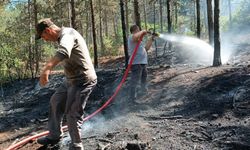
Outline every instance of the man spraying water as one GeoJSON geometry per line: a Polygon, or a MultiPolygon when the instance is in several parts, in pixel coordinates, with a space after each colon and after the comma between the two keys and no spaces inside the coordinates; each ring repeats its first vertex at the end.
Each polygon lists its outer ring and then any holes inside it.
{"type": "Polygon", "coordinates": [[[129,100],[133,101],[134,103],[137,95],[137,86],[140,81],[141,88],[140,92],[143,94],[147,94],[148,90],[147,85],[147,69],[146,67],[148,63],[148,57],[147,52],[150,48],[152,45],[152,43],[158,35],[158,34],[150,32],[151,31],[142,30],[140,31],[139,27],[136,25],[132,25],[130,28],[131,35],[129,36],[128,41],[128,51],[130,58],[129,62],[130,60],[131,62],[131,56],[136,45],[139,41],[140,37],[146,34],[150,34],[151,36],[147,42],[146,43],[145,47],[141,44],[140,44],[134,60],[132,64],[132,69],[131,67],[132,74],[131,79],[129,85],[130,85],[129,96],[129,100]]]}

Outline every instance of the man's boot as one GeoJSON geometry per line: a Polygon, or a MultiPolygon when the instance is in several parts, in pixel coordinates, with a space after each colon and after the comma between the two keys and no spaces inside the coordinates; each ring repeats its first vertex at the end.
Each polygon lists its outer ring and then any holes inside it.
{"type": "Polygon", "coordinates": [[[48,137],[42,137],[38,139],[37,138],[37,143],[43,145],[54,145],[59,143],[61,139],[62,138],[55,139],[51,139],[48,137]]]}
{"type": "Polygon", "coordinates": [[[70,143],[70,145],[69,150],[84,150],[83,145],[82,143],[70,143]]]}
{"type": "Polygon", "coordinates": [[[136,99],[136,88],[132,87],[130,90],[129,96],[129,100],[130,102],[134,102],[136,99]]]}
{"type": "Polygon", "coordinates": [[[138,93],[138,97],[140,97],[144,96],[148,94],[148,88],[144,86],[140,89],[140,92],[138,93]]]}

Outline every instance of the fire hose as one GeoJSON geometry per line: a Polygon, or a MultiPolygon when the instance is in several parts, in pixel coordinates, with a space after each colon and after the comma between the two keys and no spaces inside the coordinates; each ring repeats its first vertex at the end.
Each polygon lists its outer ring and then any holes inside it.
{"type": "MultiPolygon", "coordinates": [[[[94,112],[83,119],[83,123],[84,122],[88,120],[100,112],[110,104],[112,100],[113,100],[120,90],[127,77],[132,65],[132,63],[134,59],[140,44],[145,34],[142,34],[139,39],[138,43],[136,45],[132,54],[132,56],[129,63],[127,68],[126,68],[125,72],[121,81],[117,87],[113,95],[98,109],[94,112]]],[[[40,133],[26,138],[21,141],[20,141],[13,145],[9,146],[6,150],[15,150],[22,147],[25,144],[29,142],[35,141],[38,138],[49,134],[49,131],[45,131],[45,132],[40,133]]],[[[64,132],[67,131],[68,128],[66,124],[65,126],[62,127],[62,129],[64,132]]],[[[147,33],[153,35],[156,33],[147,33]]]]}

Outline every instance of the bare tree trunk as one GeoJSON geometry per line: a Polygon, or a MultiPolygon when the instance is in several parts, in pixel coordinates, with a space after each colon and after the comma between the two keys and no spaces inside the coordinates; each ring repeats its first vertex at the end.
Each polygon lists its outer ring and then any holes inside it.
{"type": "MultiPolygon", "coordinates": [[[[113,30],[113,33],[114,33],[115,37],[117,37],[117,33],[116,33],[115,17],[113,18],[112,23],[113,23],[113,28],[114,30],[113,30]]],[[[115,16],[115,15],[114,15],[115,16]]]]}
{"type": "Polygon", "coordinates": [[[0,88],[1,86],[1,97],[4,98],[4,92],[3,87],[1,82],[0,88]]]}
{"type": "Polygon", "coordinates": [[[221,64],[221,52],[220,47],[221,49],[220,40],[220,26],[219,21],[220,15],[219,0],[214,0],[214,55],[213,66],[220,66],[221,64]]]}
{"type": "Polygon", "coordinates": [[[33,42],[33,38],[32,35],[33,37],[32,28],[32,11],[31,13],[32,9],[32,5],[30,0],[28,0],[28,4],[29,20],[29,32],[30,36],[29,43],[29,66],[32,78],[34,78],[34,60],[33,45],[32,47],[33,42]]]}
{"type": "MultiPolygon", "coordinates": [[[[154,1],[153,5],[154,13],[153,21],[154,19],[154,33],[156,29],[156,9],[155,5],[156,5],[154,1]]],[[[158,52],[157,45],[156,41],[154,41],[155,47],[155,53],[156,59],[158,56],[158,52]]]]}
{"type": "Polygon", "coordinates": [[[114,14],[113,25],[115,37],[116,40],[118,37],[117,27],[116,20],[116,14],[114,14]]]}
{"type": "Polygon", "coordinates": [[[193,9],[194,7],[193,19],[192,17],[193,21],[191,21],[191,32],[192,30],[195,34],[196,32],[196,24],[197,20],[196,17],[197,19],[196,14],[196,0],[191,1],[193,2],[193,9]]]}
{"type": "Polygon", "coordinates": [[[103,41],[103,38],[102,29],[103,31],[102,26],[102,5],[101,7],[102,3],[101,5],[102,1],[100,0],[98,0],[99,6],[99,31],[100,35],[99,33],[100,37],[100,44],[101,46],[100,47],[102,55],[104,55],[105,51],[105,49],[103,41]]]}
{"type": "Polygon", "coordinates": [[[71,12],[72,14],[71,7],[71,3],[70,5],[71,0],[69,0],[68,3],[68,15],[69,27],[72,27],[71,12]]]}
{"type": "MultiPolygon", "coordinates": [[[[85,36],[87,45],[89,43],[91,43],[91,39],[89,35],[89,27],[91,23],[87,20],[90,20],[91,19],[89,13],[90,15],[89,11],[87,11],[86,14],[86,20],[85,23],[86,23],[85,36]]],[[[87,10],[89,10],[89,6],[90,8],[89,3],[88,1],[85,1],[85,8],[87,8],[87,10]]]]}
{"type": "Polygon", "coordinates": [[[126,19],[126,33],[128,37],[129,35],[129,20],[128,16],[129,16],[128,4],[128,0],[125,0],[125,5],[126,19]]]}
{"type": "MultiPolygon", "coordinates": [[[[80,34],[84,37],[83,34],[84,36],[83,28],[84,28],[81,20],[80,19],[78,26],[78,30],[80,34]]],[[[85,41],[86,43],[86,38],[85,41]]]]}
{"type": "Polygon", "coordinates": [[[197,32],[197,37],[200,38],[201,36],[201,31],[200,18],[200,0],[196,0],[196,7],[197,21],[197,25],[196,32],[197,30],[196,34],[197,32]]]}
{"type": "Polygon", "coordinates": [[[136,25],[141,29],[141,23],[140,19],[139,6],[138,0],[134,0],[134,12],[136,25]]]}
{"type": "Polygon", "coordinates": [[[175,26],[177,32],[178,24],[178,3],[176,2],[174,3],[175,7],[175,26]]]}
{"type": "Polygon", "coordinates": [[[126,29],[125,19],[124,10],[124,4],[123,0],[120,0],[120,4],[121,18],[122,27],[123,37],[124,50],[125,58],[125,67],[129,66],[128,65],[129,56],[128,55],[128,48],[127,44],[126,29]]]}
{"type": "Polygon", "coordinates": [[[204,8],[202,8],[203,12],[204,19],[203,17],[204,21],[204,28],[205,36],[207,39],[208,35],[207,37],[208,33],[207,35],[208,31],[208,24],[207,17],[207,13],[206,0],[205,2],[204,0],[202,6],[203,4],[204,8]]]}
{"type": "Polygon", "coordinates": [[[213,43],[214,35],[214,28],[213,17],[212,4],[212,0],[207,0],[207,12],[208,24],[208,28],[209,42],[212,46],[214,42],[213,43]]]}
{"type": "Polygon", "coordinates": [[[108,4],[108,0],[105,0],[105,6],[106,6],[104,10],[105,12],[104,13],[105,15],[104,16],[105,30],[105,36],[108,37],[109,36],[108,31],[108,10],[107,12],[108,6],[107,8],[108,4]]]}
{"type": "Polygon", "coordinates": [[[92,0],[90,0],[91,13],[92,27],[93,40],[93,44],[94,46],[93,45],[94,49],[94,67],[97,68],[98,68],[98,60],[97,47],[96,38],[95,23],[94,12],[92,0]]]}
{"type": "Polygon", "coordinates": [[[168,33],[172,33],[172,26],[171,13],[171,0],[167,0],[167,14],[168,28],[168,33]]]}
{"type": "MultiPolygon", "coordinates": [[[[35,77],[36,77],[39,71],[40,67],[39,62],[40,62],[40,58],[41,56],[39,51],[38,50],[38,44],[36,40],[35,39],[34,47],[35,51],[35,56],[36,58],[35,62],[36,66],[35,73],[35,77]]],[[[38,17],[36,16],[38,15],[37,11],[38,13],[37,9],[37,5],[36,0],[33,0],[34,10],[34,21],[35,25],[36,25],[38,21],[38,17]]]]}
{"type": "MultiPolygon", "coordinates": [[[[171,8],[172,10],[171,5],[171,0],[167,0],[167,15],[168,29],[168,33],[171,34],[172,32],[172,27],[171,12],[171,8]]],[[[172,45],[171,41],[167,41],[169,42],[169,51],[173,50],[172,49],[172,45]]],[[[172,60],[171,61],[172,63],[172,60]]]]}
{"type": "Polygon", "coordinates": [[[71,20],[70,18],[71,22],[72,28],[77,29],[76,24],[76,17],[75,8],[75,4],[74,0],[70,0],[71,16],[71,20]]]}
{"type": "MultiPolygon", "coordinates": [[[[86,42],[88,45],[89,41],[89,33],[88,35],[89,31],[89,22],[88,21],[84,22],[86,23],[86,28],[85,32],[86,42]]],[[[91,18],[89,16],[89,12],[86,12],[86,20],[89,20],[91,18]]]]}
{"type": "Polygon", "coordinates": [[[143,10],[144,14],[144,18],[145,30],[147,30],[147,10],[146,12],[147,8],[147,0],[142,1],[144,2],[144,3],[143,7],[144,6],[143,10]]]}
{"type": "Polygon", "coordinates": [[[153,28],[155,33],[156,25],[156,9],[155,5],[156,5],[154,1],[153,6],[153,28]]]}
{"type": "Polygon", "coordinates": [[[163,11],[162,0],[159,0],[160,10],[160,24],[161,34],[163,31],[163,11]]]}

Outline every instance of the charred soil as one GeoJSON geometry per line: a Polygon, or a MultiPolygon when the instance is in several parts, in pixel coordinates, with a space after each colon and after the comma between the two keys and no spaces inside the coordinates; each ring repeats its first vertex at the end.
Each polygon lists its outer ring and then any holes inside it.
{"type": "MultiPolygon", "coordinates": [[[[112,103],[103,111],[88,121],[83,124],[82,141],[86,150],[121,150],[125,149],[130,150],[149,150],[188,149],[250,149],[250,73],[250,58],[250,45],[241,45],[239,53],[230,63],[217,67],[193,64],[181,64],[171,65],[167,63],[159,65],[153,64],[148,67],[149,75],[148,79],[149,85],[149,91],[147,95],[140,95],[135,102],[130,101],[127,95],[128,87],[127,82],[112,103]]],[[[55,89],[62,81],[63,75],[59,74],[55,74],[51,76],[51,84],[47,87],[36,91],[34,87],[36,80],[27,80],[17,81],[4,87],[5,94],[1,101],[0,120],[0,149],[5,149],[10,145],[26,137],[46,130],[49,100],[55,89]]],[[[120,80],[124,70],[105,64],[105,68],[97,71],[99,79],[98,86],[93,92],[88,102],[86,109],[86,116],[101,106],[113,93],[120,80]]],[[[20,149],[24,150],[31,149],[68,149],[68,145],[70,141],[67,131],[62,141],[59,146],[49,147],[42,147],[34,141],[25,145],[20,149]]],[[[123,67],[121,61],[114,60],[116,65],[120,62],[120,68],[124,68],[123,67]]],[[[163,63],[166,57],[159,57],[158,60],[163,63]]]]}

